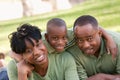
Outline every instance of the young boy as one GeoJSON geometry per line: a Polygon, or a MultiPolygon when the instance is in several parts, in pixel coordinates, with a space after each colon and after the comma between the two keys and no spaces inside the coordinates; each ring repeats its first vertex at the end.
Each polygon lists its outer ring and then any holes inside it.
{"type": "Polygon", "coordinates": [[[9,62],[7,70],[8,70],[8,75],[10,80],[79,80],[76,68],[76,65],[72,56],[67,52],[65,52],[65,51],[59,54],[48,54],[47,50],[44,44],[43,43],[41,38],[42,38],[40,30],[35,26],[34,26],[27,24],[22,24],[17,30],[17,31],[12,33],[10,39],[10,43],[12,51],[14,51],[16,55],[17,54],[21,55],[23,59],[18,62],[18,63],[14,60],[12,60],[9,62]],[[67,55],[67,59],[66,57],[67,55]]]}
{"type": "Polygon", "coordinates": [[[43,40],[48,49],[49,53],[58,53],[64,51],[64,50],[66,46],[68,41],[67,30],[66,24],[65,21],[61,20],[63,19],[56,18],[52,18],[54,19],[49,20],[47,24],[47,29],[45,35],[44,33],[45,39],[43,40]]]}
{"type": "Polygon", "coordinates": [[[8,77],[6,68],[4,58],[5,60],[5,54],[1,52],[0,53],[0,80],[9,80],[8,77]]]}

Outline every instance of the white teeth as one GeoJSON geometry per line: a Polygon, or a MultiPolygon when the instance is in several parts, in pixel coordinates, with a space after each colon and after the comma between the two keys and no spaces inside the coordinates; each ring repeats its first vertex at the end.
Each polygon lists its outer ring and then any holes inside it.
{"type": "Polygon", "coordinates": [[[44,56],[42,55],[39,57],[42,58],[44,56]]]}
{"type": "Polygon", "coordinates": [[[44,59],[44,55],[42,55],[35,60],[37,61],[42,61],[44,59]]]}

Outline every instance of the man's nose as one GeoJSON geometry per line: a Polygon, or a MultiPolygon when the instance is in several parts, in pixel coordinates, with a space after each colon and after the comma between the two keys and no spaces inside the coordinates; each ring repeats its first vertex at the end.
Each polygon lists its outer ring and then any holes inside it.
{"type": "Polygon", "coordinates": [[[87,41],[84,41],[83,47],[86,48],[88,48],[90,45],[91,44],[87,41]]]}

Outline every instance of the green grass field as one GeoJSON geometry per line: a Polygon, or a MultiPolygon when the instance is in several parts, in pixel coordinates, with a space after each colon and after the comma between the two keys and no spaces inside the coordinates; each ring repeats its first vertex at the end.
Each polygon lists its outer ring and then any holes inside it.
{"type": "Polygon", "coordinates": [[[12,32],[16,30],[16,29],[20,24],[25,23],[27,22],[32,24],[35,25],[39,26],[42,31],[46,30],[46,24],[49,19],[56,17],[61,18],[66,21],[68,28],[71,28],[76,18],[80,16],[85,14],[95,16],[98,21],[100,25],[106,29],[116,31],[120,31],[120,27],[119,29],[120,23],[120,0],[101,0],[103,1],[99,0],[90,0],[86,1],[68,10],[64,10],[50,13],[47,13],[43,14],[30,17],[26,17],[18,19],[11,20],[7,21],[1,21],[0,24],[0,48],[1,52],[3,50],[7,55],[9,50],[10,50],[9,43],[8,35],[12,32]]]}

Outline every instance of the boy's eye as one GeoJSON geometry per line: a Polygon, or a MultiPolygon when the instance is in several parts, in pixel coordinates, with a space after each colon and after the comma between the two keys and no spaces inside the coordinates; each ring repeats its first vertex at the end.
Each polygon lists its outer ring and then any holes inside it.
{"type": "Polygon", "coordinates": [[[51,38],[54,40],[58,40],[58,38],[56,37],[51,38]]]}
{"type": "Polygon", "coordinates": [[[62,38],[65,40],[68,38],[66,36],[62,38]]]}

